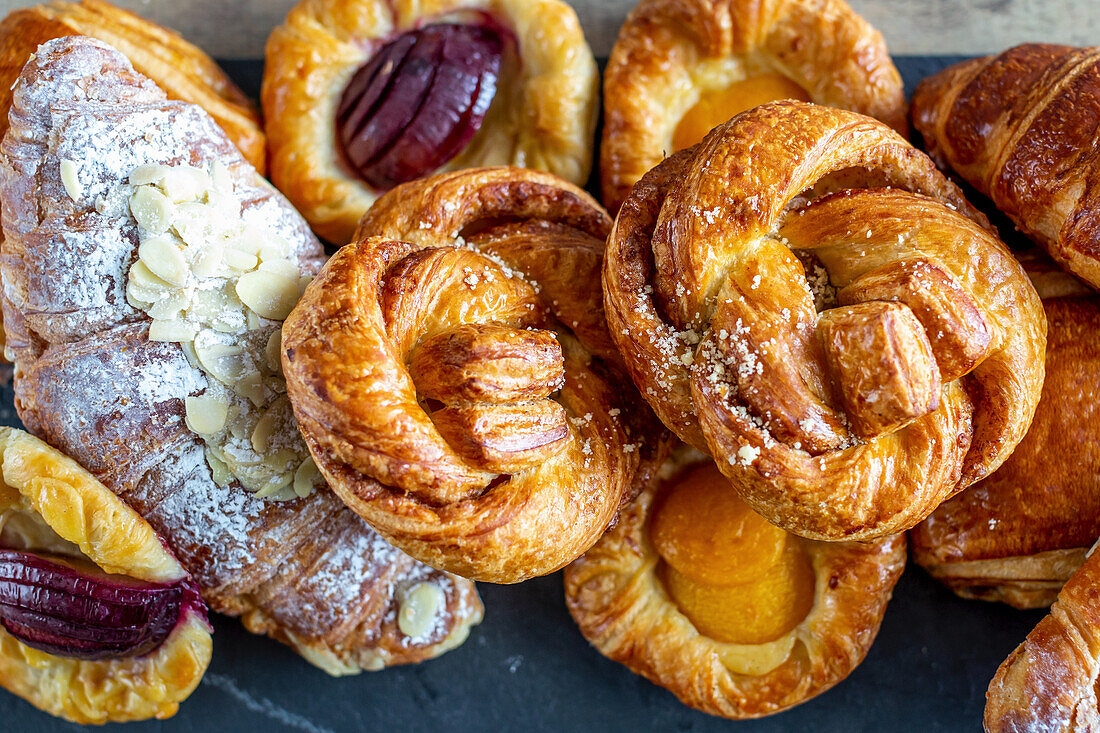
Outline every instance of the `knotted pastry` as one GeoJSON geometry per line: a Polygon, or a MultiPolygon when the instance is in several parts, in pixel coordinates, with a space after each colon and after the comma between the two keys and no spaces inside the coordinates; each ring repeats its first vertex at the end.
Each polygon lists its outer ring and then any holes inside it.
{"type": "Polygon", "coordinates": [[[478,580],[516,582],[561,568],[593,544],[615,515],[636,471],[650,468],[663,432],[625,381],[606,330],[599,285],[603,243],[611,220],[585,192],[551,175],[512,167],[451,172],[400,186],[382,197],[364,218],[355,241],[333,256],[286,321],[283,338],[283,366],[295,415],[318,467],[340,497],[393,544],[426,563],[478,580]]]}
{"type": "Polygon", "coordinates": [[[16,408],[27,427],[80,462],[149,521],[193,575],[212,609],[241,617],[247,628],[288,643],[333,675],[429,658],[461,643],[482,612],[473,584],[426,567],[387,545],[324,486],[295,427],[278,364],[279,325],[300,293],[301,279],[321,267],[322,249],[298,214],[245,160],[208,115],[195,105],[169,101],[117,51],[93,38],[73,37],[44,43],[16,83],[9,132],[0,148],[0,200],[4,215],[3,276],[9,351],[15,363],[16,408]]]}
{"type": "Polygon", "coordinates": [[[1042,246],[1065,267],[1095,287],[1100,286],[1100,170],[1095,143],[1100,130],[1100,49],[1027,43],[997,55],[962,62],[920,82],[912,100],[912,117],[932,156],[989,197],[1025,233],[1042,246]]]}
{"type": "Polygon", "coordinates": [[[697,144],[710,130],[740,112],[766,102],[790,98],[843,108],[874,116],[903,133],[907,130],[903,81],[890,58],[881,35],[841,0],[641,0],[622,26],[605,71],[604,92],[605,116],[601,154],[601,178],[604,203],[614,213],[643,175],[671,153],[697,144]]]}
{"type": "Polygon", "coordinates": [[[1100,673],[1100,601],[1096,590],[1100,585],[1100,554],[1093,551],[1060,591],[1049,613],[1000,666],[988,689],[984,720],[985,730],[991,733],[1046,733],[1050,731],[1094,731],[1100,729],[1096,686],[1100,673]]]}
{"type": "Polygon", "coordinates": [[[75,462],[23,431],[5,427],[0,430],[0,685],[45,711],[82,725],[171,717],[199,683],[211,657],[211,631],[197,587],[149,524],[75,462]]]}
{"type": "Polygon", "coordinates": [[[779,712],[819,694],[842,680],[863,660],[876,635],[889,597],[905,565],[905,542],[902,534],[865,543],[824,543],[801,539],[769,524],[738,499],[712,461],[694,451],[681,449],[660,469],[660,481],[650,481],[607,534],[564,572],[567,605],[583,634],[603,654],[671,691],[685,704],[708,713],[729,718],[752,718],[779,712]]]}
{"type": "Polygon", "coordinates": [[[609,239],[603,278],[609,328],[639,389],[666,425],[692,446],[710,453],[744,500],[774,525],[813,539],[870,539],[911,528],[952,494],[996,470],[1023,436],[1036,406],[1042,382],[1045,325],[1040,302],[1023,271],[979,214],[929,160],[882,123],[854,113],[795,101],[761,105],[713,131],[699,146],[672,156],[639,182],[620,211],[609,239]]]}
{"type": "Polygon", "coordinates": [[[1100,361],[1100,299],[1086,285],[1032,259],[1025,263],[1043,301],[1048,321],[1045,378],[1041,399],[1027,434],[1004,464],[995,473],[940,506],[911,533],[914,560],[963,597],[1003,601],[1018,608],[1035,608],[1050,605],[1067,579],[1081,565],[1090,546],[1100,534],[1100,389],[1096,382],[1100,361]]]}
{"type": "Polygon", "coordinates": [[[266,144],[258,112],[254,105],[209,56],[174,32],[102,0],[82,0],[78,2],[53,1],[12,11],[0,23],[0,137],[7,131],[12,88],[21,69],[40,44],[55,38],[85,34],[108,43],[128,57],[138,72],[152,79],[170,98],[199,105],[209,113],[252,165],[262,174],[266,169],[266,144]]]}
{"type": "Polygon", "coordinates": [[[590,169],[596,116],[597,68],[573,9],[559,0],[301,0],[268,40],[262,98],[271,149],[271,179],[295,204],[319,235],[339,244],[349,242],[359,219],[381,193],[398,184],[437,172],[482,166],[515,165],[549,171],[578,184],[586,182],[590,169]]]}

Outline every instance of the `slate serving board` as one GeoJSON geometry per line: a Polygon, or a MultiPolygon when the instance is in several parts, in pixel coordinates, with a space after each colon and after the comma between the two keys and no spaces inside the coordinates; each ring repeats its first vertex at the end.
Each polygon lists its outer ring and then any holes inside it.
{"type": "MultiPolygon", "coordinates": [[[[679,703],[674,696],[595,652],[577,631],[565,607],[560,573],[515,586],[480,585],[487,616],[462,647],[424,664],[335,679],[308,664],[283,645],[247,633],[235,620],[214,615],[214,658],[202,683],[171,720],[104,727],[105,731],[321,733],[352,731],[718,731],[735,729],[746,733],[817,731],[853,733],[857,731],[959,731],[980,729],[985,690],[998,665],[1044,615],[1045,611],[1020,612],[998,604],[960,600],[911,563],[898,584],[877,639],[864,663],[836,688],[788,712],[757,721],[731,722],[701,714],[679,703]]],[[[0,733],[43,733],[84,729],[47,716],[21,700],[0,690],[0,733]]],[[[959,59],[946,57],[895,57],[910,92],[920,79],[959,59]]],[[[253,97],[258,96],[261,61],[224,62],[228,72],[253,97]]],[[[0,424],[20,426],[12,405],[11,366],[0,367],[0,424]]],[[[1010,226],[1001,228],[1005,237],[1017,239],[1010,226]]]]}

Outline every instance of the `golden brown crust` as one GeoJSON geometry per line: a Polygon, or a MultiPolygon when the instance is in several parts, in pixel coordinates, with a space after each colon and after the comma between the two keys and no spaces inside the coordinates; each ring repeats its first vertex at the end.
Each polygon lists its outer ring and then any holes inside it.
{"type": "Polygon", "coordinates": [[[1097,681],[1100,676],[1100,602],[1097,591],[1100,586],[1100,554],[1093,553],[1063,587],[1048,616],[1039,623],[1026,639],[1000,666],[988,689],[984,720],[985,730],[991,733],[1044,733],[1048,731],[1100,731],[1100,713],[1097,701],[1097,681]]]}
{"type": "Polygon", "coordinates": [[[961,595],[1005,601],[1020,608],[1050,605],[1062,584],[1084,559],[1084,552],[1100,534],[1100,388],[1096,380],[1100,357],[1100,297],[1066,297],[1044,300],[1048,323],[1045,379],[1042,396],[1027,434],[1004,464],[995,473],[942,505],[914,530],[911,537],[915,560],[961,595]]]}
{"type": "MultiPolygon", "coordinates": [[[[171,717],[200,682],[212,652],[211,630],[204,612],[186,607],[179,622],[160,646],[146,655],[93,661],[57,656],[30,648],[0,628],[0,685],[45,711],[79,724],[97,724],[171,717]]],[[[27,512],[41,518],[61,538],[76,545],[82,554],[106,571],[162,584],[186,579],[186,573],[148,523],[74,461],[23,431],[0,427],[0,529],[6,511],[27,512]]]]}
{"type": "Polygon", "coordinates": [[[623,390],[600,307],[577,310],[599,292],[601,243],[611,221],[590,195],[554,176],[513,167],[445,173],[401,186],[382,197],[362,222],[356,243],[339,250],[313,282],[283,327],[283,362],[294,412],[316,462],[342,499],[396,546],[429,564],[480,580],[514,582],[557,570],[592,545],[613,518],[639,466],[649,462],[663,432],[631,390],[623,390]]]}
{"type": "Polygon", "coordinates": [[[1027,43],[993,56],[963,62],[921,82],[913,96],[912,121],[937,161],[951,168],[986,195],[1026,233],[1068,269],[1095,287],[1100,287],[1100,171],[1096,141],[1100,132],[1100,49],[1027,43]]]}
{"type": "MultiPolygon", "coordinates": [[[[810,699],[840,682],[862,661],[876,635],[893,588],[905,565],[905,540],[901,534],[867,543],[823,543],[797,539],[811,560],[814,577],[814,603],[808,615],[793,631],[776,641],[758,645],[723,644],[701,634],[674,605],[657,574],[659,558],[649,538],[648,519],[659,482],[650,482],[623,512],[618,524],[584,555],[565,569],[564,577],[567,604],[583,635],[603,654],[671,691],[685,704],[711,714],[732,718],[752,718],[775,713],[810,699]]],[[[677,474],[675,458],[662,473],[667,476],[677,474]]]]}
{"type": "MultiPolygon", "coordinates": [[[[987,227],[987,222],[929,160],[883,124],[855,113],[796,102],[763,105],[714,130],[700,145],[669,158],[639,182],[621,210],[609,238],[604,274],[604,292],[610,330],[639,388],[665,424],[689,444],[713,454],[744,500],[770,521],[794,533],[817,539],[867,539],[911,528],[951,494],[996,470],[1024,434],[1040,394],[1046,326],[1039,300],[1020,266],[987,227]],[[930,367],[902,361],[904,340],[891,341],[893,351],[868,350],[866,339],[853,339],[850,345],[820,340],[819,314],[837,306],[850,314],[866,301],[893,301],[910,309],[924,327],[943,382],[939,408],[876,436],[852,437],[837,390],[856,381],[831,377],[823,352],[853,368],[906,376],[854,401],[861,416],[874,415],[879,397],[912,406],[930,367]]],[[[895,329],[883,312],[865,328],[895,329]]]]}
{"type": "Polygon", "coordinates": [[[199,105],[210,114],[253,166],[262,174],[266,169],[266,145],[259,115],[254,105],[209,56],[176,33],[102,0],[83,0],[76,2],[53,1],[13,11],[0,24],[0,138],[7,129],[12,87],[23,65],[40,44],[52,39],[74,35],[89,35],[109,43],[129,58],[137,71],[154,80],[170,98],[199,105]]]}
{"type": "Polygon", "coordinates": [[[499,89],[481,128],[462,152],[436,172],[495,165],[515,165],[550,171],[576,184],[584,184],[590,171],[597,107],[598,71],[573,8],[557,0],[302,0],[268,39],[262,99],[271,147],[271,178],[304,215],[318,235],[340,245],[351,241],[358,220],[381,193],[364,184],[342,161],[336,138],[336,110],[349,79],[388,38],[434,20],[486,12],[516,35],[518,59],[507,54],[499,89]]]}
{"type": "Polygon", "coordinates": [[[615,213],[635,183],[673,150],[673,130],[704,89],[723,87],[755,74],[780,72],[806,90],[815,103],[852,110],[880,119],[903,134],[907,130],[905,101],[901,77],[892,63],[881,35],[840,0],[642,0],[630,13],[611,52],[604,80],[605,119],[601,155],[601,179],[604,204],[615,213]]]}

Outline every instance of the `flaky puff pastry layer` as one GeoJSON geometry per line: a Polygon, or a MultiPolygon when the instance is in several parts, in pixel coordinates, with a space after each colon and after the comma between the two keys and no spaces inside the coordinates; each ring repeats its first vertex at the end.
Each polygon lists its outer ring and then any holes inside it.
{"type": "Polygon", "coordinates": [[[705,636],[677,608],[658,575],[659,557],[651,541],[649,528],[654,501],[666,484],[707,458],[681,449],[660,469],[662,479],[648,482],[633,503],[625,507],[618,523],[589,551],[564,570],[567,607],[586,638],[604,655],[672,692],[685,704],[708,713],[729,718],[753,718],[776,713],[810,699],[840,682],[864,659],[877,633],[888,601],[905,565],[905,538],[897,535],[866,543],[824,543],[795,538],[812,563],[814,583],[813,606],[800,624],[775,641],[759,644],[727,644],[705,636]]]}
{"type": "Polygon", "coordinates": [[[51,39],[76,35],[92,36],[108,43],[128,57],[138,72],[152,79],[170,98],[199,105],[210,114],[251,164],[262,174],[266,169],[266,143],[258,112],[254,105],[209,56],[174,32],[102,0],[83,0],[76,2],[54,1],[12,11],[0,24],[0,137],[7,129],[12,87],[24,64],[41,44],[51,39]]]}
{"type": "Polygon", "coordinates": [[[399,186],[382,198],[364,219],[355,243],[339,250],[311,284],[283,327],[283,364],[293,409],[314,459],[336,493],[390,542],[427,564],[479,580],[515,582],[557,570],[592,545],[614,517],[637,472],[651,466],[664,431],[625,382],[607,332],[598,292],[603,240],[610,222],[602,208],[583,191],[554,176],[513,167],[454,172],[399,186]]]}
{"type": "Polygon", "coordinates": [[[605,118],[600,162],[603,202],[613,213],[622,204],[634,183],[674,150],[673,135],[678,123],[706,91],[725,89],[734,83],[761,74],[778,73],[796,83],[817,103],[852,110],[876,117],[903,133],[907,130],[905,97],[901,77],[892,63],[881,35],[841,0],[641,0],[621,28],[604,76],[605,118]]]}
{"type": "Polygon", "coordinates": [[[609,329],[639,389],[666,425],[692,446],[710,453],[744,500],[773,524],[813,539],[870,539],[911,528],[952,494],[995,471],[1022,438],[1036,407],[1042,383],[1046,323],[1038,297],[1022,269],[978,213],[926,157],[884,124],[860,114],[804,103],[782,102],[759,106],[714,129],[702,143],[667,160],[640,181],[620,211],[609,239],[603,278],[609,329]]]}
{"type": "Polygon", "coordinates": [[[1100,582],[1100,556],[1094,549],[1090,556],[1063,587],[1052,607],[1051,611],[1001,665],[988,687],[983,727],[990,733],[1045,733],[1049,731],[1100,731],[1100,714],[1097,697],[1097,682],[1100,677],[1100,597],[1097,592],[1100,582]]]}
{"type": "Polygon", "coordinates": [[[590,171],[597,108],[598,70],[574,10],[561,0],[304,0],[291,10],[284,24],[274,30],[267,43],[262,102],[270,144],[272,181],[296,205],[319,235],[339,245],[350,241],[359,219],[381,193],[365,184],[343,161],[336,135],[336,113],[344,90],[354,73],[394,36],[429,23],[463,19],[483,12],[513,33],[517,48],[505,55],[498,91],[478,133],[457,156],[440,168],[438,172],[483,166],[514,165],[549,171],[577,184],[584,184],[590,171]]]}
{"type": "MultiPolygon", "coordinates": [[[[57,656],[28,647],[0,627],[0,684],[44,711],[79,724],[98,724],[170,717],[197,686],[207,668],[212,652],[211,630],[203,610],[184,605],[178,623],[159,647],[144,656],[91,660],[57,656]]],[[[184,580],[188,575],[147,522],[74,461],[33,436],[12,428],[0,428],[0,520],[8,512],[28,513],[43,520],[62,539],[77,546],[82,554],[105,571],[155,583],[171,583],[184,580]]]]}
{"type": "Polygon", "coordinates": [[[1100,532],[1100,388],[1095,381],[1100,367],[1100,297],[1078,280],[1062,273],[1043,254],[1042,261],[1032,257],[1024,263],[1042,298],[1048,321],[1045,378],[1041,398],[1029,430],[1008,460],[993,474],[940,506],[910,534],[915,560],[962,597],[1002,601],[1018,608],[1036,608],[1051,605],[1063,585],[1084,560],[1087,551],[1100,532]]]}

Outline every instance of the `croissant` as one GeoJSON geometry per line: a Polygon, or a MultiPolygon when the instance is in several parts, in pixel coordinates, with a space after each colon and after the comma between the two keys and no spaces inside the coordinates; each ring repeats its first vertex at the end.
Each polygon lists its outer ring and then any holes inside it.
{"type": "Polygon", "coordinates": [[[574,9],[559,0],[301,0],[269,37],[261,98],[270,142],[272,180],[300,210],[319,235],[340,245],[349,242],[360,218],[378,196],[398,184],[443,171],[494,165],[516,165],[548,171],[581,185],[589,176],[597,113],[598,69],[574,9]]]}
{"type": "Polygon", "coordinates": [[[997,55],[962,62],[920,82],[912,101],[912,120],[934,158],[957,173],[985,195],[1023,231],[1068,269],[1096,288],[1100,286],[1100,251],[1097,247],[1100,199],[1093,183],[1100,170],[1094,144],[1100,120],[1100,49],[1027,43],[997,55]]]}
{"type": "Polygon", "coordinates": [[[1000,666],[988,689],[984,718],[985,730],[991,733],[1037,733],[1049,731],[1093,731],[1100,728],[1096,685],[1100,672],[1100,608],[1096,589],[1100,583],[1100,555],[1094,551],[1059,592],[1050,612],[1000,666]]]}
{"type": "Polygon", "coordinates": [[[812,539],[872,539],[911,528],[950,495],[995,471],[1021,439],[1039,401],[1046,325],[1038,298],[1023,271],[977,212],[927,158],[881,122],[850,112],[793,101],[762,105],[715,129],[700,145],[667,159],[638,183],[620,211],[608,241],[603,288],[610,330],[636,384],[665,425],[691,446],[710,453],[748,505],[778,527],[812,539]]]}
{"type": "Polygon", "coordinates": [[[619,523],[563,572],[567,605],[583,634],[601,653],[673,692],[684,704],[714,715],[737,719],[774,714],[811,698],[840,682],[863,660],[875,637],[894,586],[905,566],[905,540],[901,534],[868,542],[816,542],[793,536],[771,525],[738,500],[712,461],[697,452],[679,449],[660,471],[660,481],[647,478],[638,498],[624,509],[619,523]]]}
{"type": "Polygon", "coordinates": [[[553,175],[515,168],[490,168],[443,174],[399,186],[380,198],[361,223],[355,242],[335,253],[287,319],[283,337],[283,366],[295,415],[319,469],[339,496],[390,542],[425,563],[471,578],[501,583],[515,582],[558,570],[591,546],[614,518],[637,470],[648,471],[660,450],[662,431],[623,379],[600,305],[599,282],[603,244],[610,220],[589,194],[553,175]]]}
{"type": "Polygon", "coordinates": [[[4,426],[0,432],[0,685],[49,713],[83,725],[171,717],[200,682],[212,655],[211,627],[193,581],[146,521],[72,460],[25,432],[4,426]]]}
{"type": "Polygon", "coordinates": [[[1084,560],[1087,550],[1100,534],[1100,390],[1095,383],[1100,360],[1100,297],[1084,285],[1031,258],[1025,265],[1043,300],[1048,322],[1045,374],[1042,396],[1028,432],[1007,461],[996,472],[940,506],[910,534],[914,560],[961,596],[1003,601],[1018,608],[1036,608],[1051,605],[1063,585],[1084,560]]]}
{"type": "Polygon", "coordinates": [[[295,427],[278,366],[279,325],[324,257],[320,246],[298,214],[245,160],[208,115],[195,105],[171,101],[114,49],[92,38],[70,37],[45,43],[25,68],[16,86],[9,131],[0,148],[0,190],[5,238],[2,253],[5,321],[15,372],[16,409],[27,428],[72,456],[149,521],[191,572],[213,610],[241,617],[247,629],[284,641],[329,673],[340,674],[429,658],[461,643],[482,612],[473,584],[422,565],[386,544],[324,486],[295,427]]]}
{"type": "Polygon", "coordinates": [[[907,130],[905,100],[902,79],[890,58],[881,35],[841,0],[641,0],[628,16],[612,50],[604,77],[605,118],[601,151],[601,179],[604,204],[615,213],[637,181],[670,153],[697,144],[710,130],[744,110],[769,101],[790,98],[853,110],[878,118],[904,134],[907,130]]]}

